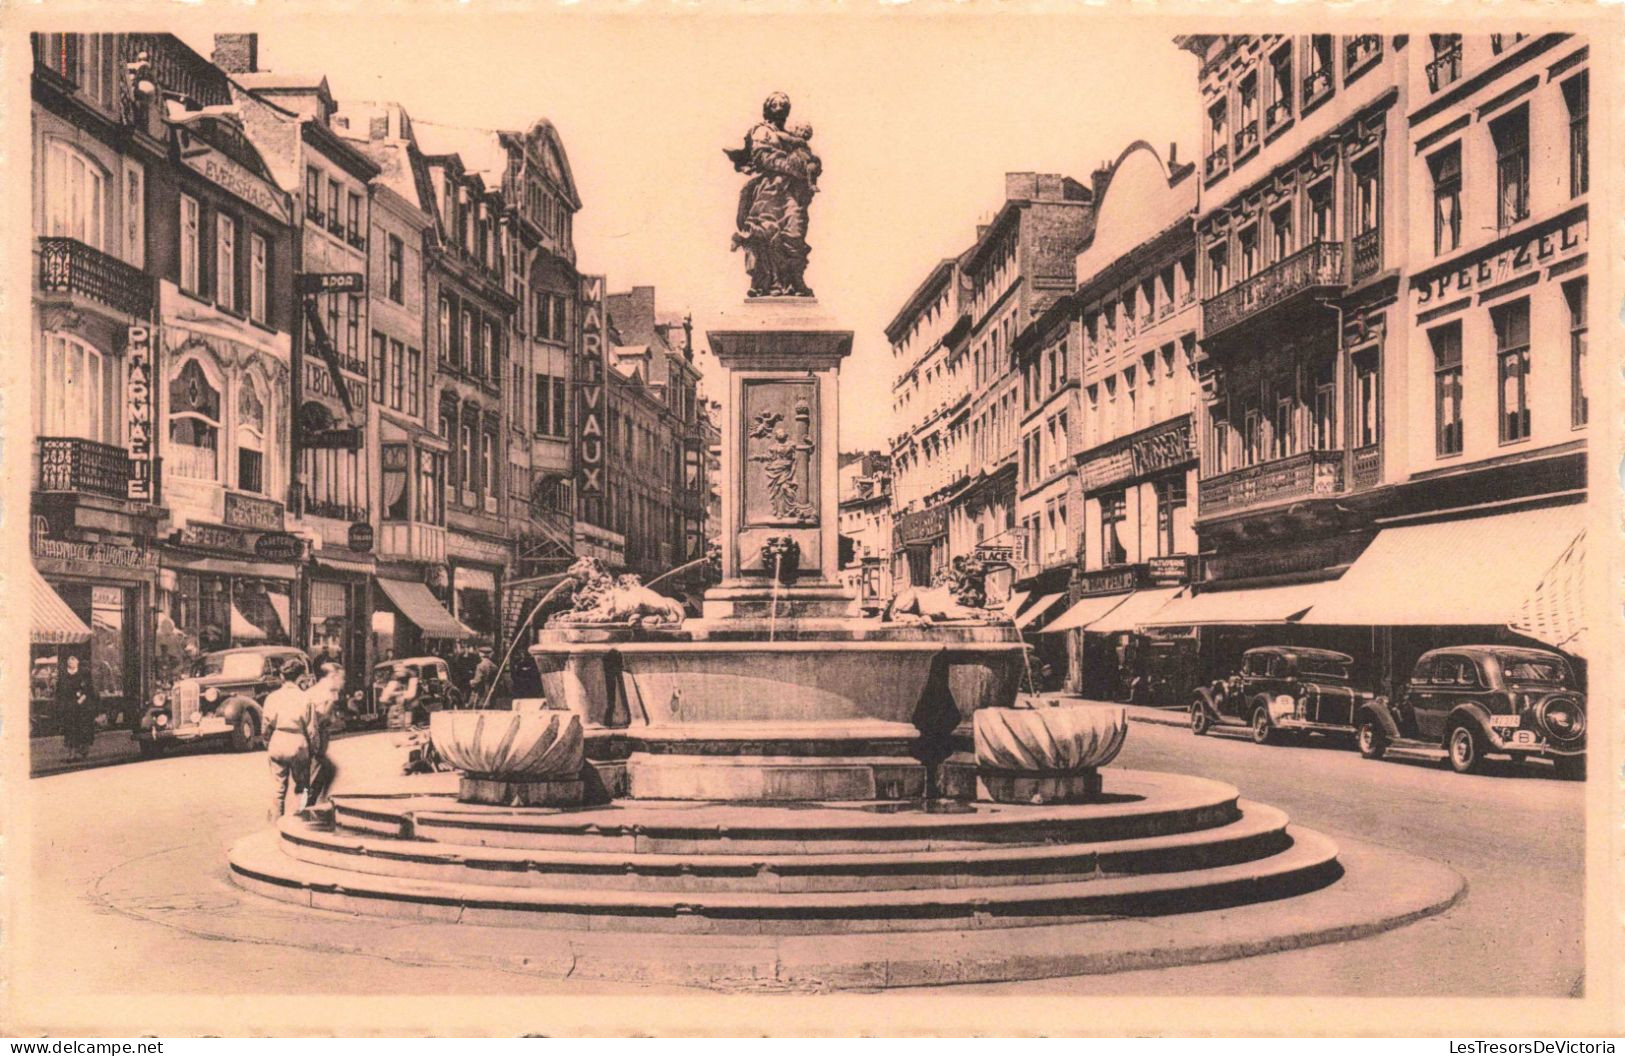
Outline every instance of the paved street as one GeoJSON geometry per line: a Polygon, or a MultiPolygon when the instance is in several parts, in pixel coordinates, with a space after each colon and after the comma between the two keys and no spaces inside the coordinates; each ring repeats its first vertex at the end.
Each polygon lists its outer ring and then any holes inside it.
{"type": "MultiPolygon", "coordinates": [[[[1583,784],[1556,781],[1542,774],[1460,777],[1431,764],[1368,762],[1350,751],[1293,747],[1262,748],[1226,735],[1195,738],[1182,728],[1135,722],[1120,762],[1134,768],[1189,772],[1233,782],[1249,797],[1285,808],[1294,820],[1331,834],[1348,834],[1444,862],[1468,878],[1464,901],[1443,915],[1373,939],[1212,965],[1118,975],[963,988],[968,991],[1095,994],[1170,993],[1531,994],[1568,995],[1579,987],[1583,784]]],[[[95,935],[97,941],[60,945],[35,962],[41,969],[29,984],[53,996],[120,991],[239,993],[305,989],[321,980],[342,980],[343,990],[359,993],[601,993],[621,988],[595,983],[560,982],[497,971],[399,963],[386,958],[320,952],[271,944],[212,941],[132,917],[112,908],[107,892],[127,879],[139,858],[163,853],[168,863],[212,877],[206,897],[224,913],[249,913],[262,904],[225,880],[224,851],[232,841],[262,824],[266,787],[264,755],[198,754],[41,778],[32,782],[36,881],[20,941],[51,944],[60,934],[95,935]]],[[[364,735],[337,744],[338,758],[378,742],[364,735]]],[[[156,905],[174,893],[155,889],[148,896],[156,905]]]]}

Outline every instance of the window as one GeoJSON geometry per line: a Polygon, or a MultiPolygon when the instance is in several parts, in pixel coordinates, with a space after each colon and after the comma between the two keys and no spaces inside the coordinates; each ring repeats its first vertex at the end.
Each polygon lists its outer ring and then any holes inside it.
{"type": "Polygon", "coordinates": [[[1270,453],[1272,459],[1281,459],[1295,453],[1295,439],[1293,425],[1293,402],[1290,397],[1279,397],[1275,403],[1271,420],[1270,453]]]}
{"type": "Polygon", "coordinates": [[[46,335],[41,351],[44,361],[39,377],[36,433],[47,436],[81,437],[108,444],[118,444],[118,423],[122,407],[123,395],[118,360],[101,352],[78,337],[54,333],[46,335]]]}
{"type": "Polygon", "coordinates": [[[494,502],[497,491],[498,470],[496,462],[498,450],[498,437],[495,432],[487,431],[483,433],[483,442],[481,446],[482,462],[482,481],[487,510],[494,513],[494,502]]]}
{"type": "Polygon", "coordinates": [[[1430,34],[1433,57],[1426,67],[1430,89],[1436,92],[1458,80],[1461,74],[1462,38],[1460,34],[1430,34]]]}
{"type": "Polygon", "coordinates": [[[1225,290],[1228,286],[1228,247],[1223,241],[1209,248],[1208,253],[1209,270],[1211,281],[1211,293],[1217,294],[1225,290]]]}
{"type": "Polygon", "coordinates": [[[340,338],[340,295],[335,293],[326,296],[326,336],[333,345],[335,353],[339,350],[338,345],[340,338]]]}
{"type": "Polygon", "coordinates": [[[553,377],[551,381],[553,400],[553,419],[554,435],[567,435],[568,427],[566,415],[567,409],[567,389],[566,380],[561,377],[553,377]]]}
{"type": "Polygon", "coordinates": [[[319,171],[314,167],[308,167],[306,173],[305,196],[305,204],[307,213],[312,221],[318,224],[322,223],[324,218],[321,209],[321,181],[319,171]]]}
{"type": "Polygon", "coordinates": [[[250,317],[255,321],[263,324],[267,322],[268,296],[267,282],[269,269],[268,244],[264,236],[254,232],[250,240],[250,268],[249,307],[250,317]]]}
{"type": "Polygon", "coordinates": [[[1355,35],[1347,38],[1345,49],[1345,79],[1350,78],[1376,59],[1381,52],[1381,35],[1355,35]]]}
{"type": "Polygon", "coordinates": [[[1374,446],[1380,442],[1380,387],[1377,349],[1373,347],[1358,351],[1352,356],[1353,372],[1354,445],[1357,449],[1374,446]]]}
{"type": "Polygon", "coordinates": [[[444,494],[442,486],[445,475],[444,456],[438,452],[425,449],[418,449],[418,519],[426,523],[440,525],[444,523],[444,494]]]}
{"type": "Polygon", "coordinates": [[[1223,420],[1213,420],[1211,440],[1210,463],[1213,474],[1220,474],[1229,471],[1231,452],[1231,424],[1223,420]]]}
{"type": "Polygon", "coordinates": [[[165,471],[186,478],[210,481],[219,480],[218,454],[221,425],[221,402],[219,390],[211,384],[199,360],[189,357],[169,385],[168,437],[171,447],[165,458],[165,471]]]}
{"type": "Polygon", "coordinates": [[[1206,162],[1207,175],[1211,176],[1225,168],[1227,162],[1229,133],[1228,108],[1226,101],[1220,100],[1212,105],[1208,111],[1208,136],[1210,147],[1206,162]]]}
{"type": "Polygon", "coordinates": [[[1569,115],[1569,180],[1571,197],[1577,197],[1587,192],[1589,184],[1588,171],[1589,150],[1588,145],[1588,120],[1589,98],[1588,74],[1581,74],[1563,83],[1563,92],[1569,115]]]}
{"type": "Polygon", "coordinates": [[[1179,552],[1177,541],[1178,530],[1183,527],[1183,511],[1187,504],[1186,479],[1181,475],[1154,482],[1154,488],[1157,506],[1157,535],[1159,556],[1173,555],[1179,552]]]}
{"type": "Polygon", "coordinates": [[[346,227],[347,238],[351,244],[360,247],[362,243],[362,199],[360,195],[351,192],[348,196],[348,209],[346,227]]]}
{"type": "Polygon", "coordinates": [[[1530,412],[1528,402],[1529,349],[1529,301],[1525,299],[1490,309],[1495,333],[1498,363],[1500,443],[1510,443],[1525,439],[1530,435],[1530,412]]]}
{"type": "Polygon", "coordinates": [[[238,448],[238,463],[237,486],[240,490],[262,494],[267,490],[264,475],[264,454],[266,426],[265,406],[255,383],[246,377],[239,387],[237,419],[235,436],[238,448]]]}
{"type": "Polygon", "coordinates": [[[1563,288],[1569,315],[1571,376],[1571,425],[1576,428],[1586,425],[1589,418],[1589,402],[1585,385],[1585,375],[1587,351],[1587,281],[1583,278],[1564,284],[1563,288]]]}
{"type": "Polygon", "coordinates": [[[460,483],[466,498],[471,502],[473,492],[476,488],[477,480],[478,452],[477,436],[474,422],[466,416],[459,424],[460,483]]]}
{"type": "Polygon", "coordinates": [[[1315,35],[1310,38],[1306,59],[1308,67],[1304,78],[1303,103],[1305,108],[1332,92],[1334,63],[1333,38],[1329,35],[1315,35]]]}
{"type": "Polygon", "coordinates": [[[1124,564],[1130,559],[1122,536],[1122,526],[1126,518],[1126,494],[1122,490],[1104,494],[1101,499],[1102,563],[1105,567],[1124,564]]]}
{"type": "Polygon", "coordinates": [[[1237,281],[1248,279],[1256,273],[1258,268],[1258,229],[1256,225],[1250,225],[1239,232],[1238,240],[1239,251],[1237,281]]]}
{"type": "Polygon", "coordinates": [[[1315,386],[1312,413],[1311,449],[1321,451],[1338,450],[1335,371],[1336,363],[1335,357],[1328,357],[1319,364],[1314,381],[1315,386]]]}
{"type": "Polygon", "coordinates": [[[493,324],[487,320],[481,324],[478,334],[478,345],[473,355],[472,372],[478,376],[486,376],[489,368],[491,374],[495,376],[495,369],[497,365],[492,355],[493,337],[493,324]]]}
{"type": "Polygon", "coordinates": [[[452,338],[451,310],[449,302],[446,298],[442,297],[439,304],[438,319],[438,354],[442,362],[448,361],[450,357],[452,338]]]}
{"type": "Polygon", "coordinates": [[[227,310],[234,310],[236,301],[236,275],[235,260],[236,226],[234,219],[220,212],[216,217],[215,300],[218,305],[227,310]]]}
{"type": "Polygon", "coordinates": [[[1380,223],[1379,171],[1377,151],[1371,151],[1355,160],[1352,165],[1355,194],[1355,235],[1362,234],[1376,230],[1380,223]]]}
{"type": "Polygon", "coordinates": [[[346,339],[346,351],[348,356],[352,361],[358,359],[360,354],[359,338],[360,334],[360,295],[350,294],[347,298],[346,339]]]}
{"type": "Polygon", "coordinates": [[[1459,247],[1461,231],[1461,150],[1459,141],[1439,151],[1428,158],[1434,189],[1434,250],[1436,255],[1452,251],[1459,247]]]}
{"type": "Polygon", "coordinates": [[[336,233],[342,230],[342,218],[340,210],[340,188],[339,183],[330,179],[328,183],[326,218],[329,231],[336,233]]]}
{"type": "Polygon", "coordinates": [[[1258,74],[1251,71],[1240,80],[1238,87],[1237,128],[1235,145],[1237,158],[1258,145],[1258,74]]]}
{"type": "Polygon", "coordinates": [[[1463,449],[1462,382],[1462,346],[1460,322],[1453,322],[1429,331],[1435,366],[1436,452],[1441,456],[1459,454],[1463,449]]]}
{"type": "Polygon", "coordinates": [[[1317,242],[1336,241],[1336,232],[1333,184],[1329,177],[1311,186],[1308,192],[1308,199],[1313,240],[1317,242]]]}
{"type": "Polygon", "coordinates": [[[476,355],[474,320],[472,311],[465,308],[462,313],[460,333],[460,341],[456,348],[457,354],[455,360],[456,365],[461,368],[464,364],[464,356],[471,358],[476,355]]]}
{"type": "Polygon", "coordinates": [[[183,194],[180,198],[180,286],[182,290],[194,294],[201,294],[201,276],[200,209],[197,200],[183,194]]]}
{"type": "Polygon", "coordinates": [[[374,402],[382,403],[384,399],[386,362],[386,337],[375,330],[371,336],[371,358],[370,371],[371,395],[374,402]]]}
{"type": "Polygon", "coordinates": [[[124,260],[138,268],[144,266],[145,248],[145,225],[144,170],[140,164],[126,157],[124,161],[125,193],[124,208],[124,260]]]}
{"type": "Polygon", "coordinates": [[[1265,115],[1265,127],[1273,130],[1291,117],[1293,112],[1294,86],[1292,45],[1286,42],[1270,56],[1272,101],[1265,115]]]}
{"type": "Polygon", "coordinates": [[[536,432],[543,435],[563,435],[562,422],[555,423],[552,407],[552,377],[545,373],[538,373],[535,392],[536,404],[536,432]]]}
{"type": "Polygon", "coordinates": [[[422,383],[421,379],[422,365],[422,351],[410,346],[407,350],[407,376],[406,383],[407,411],[414,416],[420,415],[422,408],[422,383]]]}
{"type": "Polygon", "coordinates": [[[1279,207],[1271,214],[1272,260],[1277,263],[1289,257],[1293,250],[1293,228],[1292,207],[1290,203],[1279,207]]]}
{"type": "Polygon", "coordinates": [[[407,444],[383,444],[380,448],[382,503],[382,519],[386,521],[406,521],[410,519],[408,487],[411,449],[407,444]]]}
{"type": "Polygon", "coordinates": [[[399,410],[404,409],[405,369],[405,348],[403,342],[391,339],[389,348],[388,377],[389,404],[392,409],[399,410]]]}
{"type": "Polygon", "coordinates": [[[1491,132],[1497,154],[1497,207],[1498,227],[1504,229],[1528,217],[1529,165],[1528,124],[1528,107],[1521,107],[1491,122],[1491,132]]]}
{"type": "Polygon", "coordinates": [[[387,297],[400,305],[404,303],[403,275],[403,261],[404,247],[400,238],[390,234],[387,239],[387,297]]]}
{"type": "Polygon", "coordinates": [[[1250,408],[1244,413],[1242,434],[1243,464],[1248,466],[1255,465],[1262,461],[1262,443],[1260,413],[1257,408],[1250,408]]]}

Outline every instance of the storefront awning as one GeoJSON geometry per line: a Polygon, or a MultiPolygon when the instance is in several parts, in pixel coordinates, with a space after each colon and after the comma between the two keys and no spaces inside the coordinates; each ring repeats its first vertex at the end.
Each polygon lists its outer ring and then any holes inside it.
{"type": "Polygon", "coordinates": [[[1571,505],[1384,529],[1304,620],[1305,624],[1371,626],[1511,625],[1546,575],[1577,539],[1584,526],[1584,505],[1571,505]]]}
{"type": "Polygon", "coordinates": [[[1083,598],[1047,626],[1042,633],[1055,633],[1078,629],[1102,617],[1122,603],[1130,596],[1127,592],[1093,596],[1083,598]]]}
{"type": "Polygon", "coordinates": [[[1004,613],[1013,617],[1030,595],[1029,591],[1015,591],[1010,596],[998,609],[1004,613]]]}
{"type": "Polygon", "coordinates": [[[1184,588],[1178,587],[1168,587],[1135,591],[1125,600],[1085,627],[1087,633],[1110,634],[1134,631],[1154,618],[1180,594],[1184,588]]]}
{"type": "Polygon", "coordinates": [[[161,556],[162,567],[183,571],[215,575],[252,577],[291,580],[296,578],[297,571],[294,565],[290,564],[208,557],[193,558],[167,553],[161,556]]]}
{"type": "Polygon", "coordinates": [[[474,632],[454,617],[445,609],[423,583],[380,578],[376,581],[384,593],[403,615],[420,629],[425,637],[433,639],[463,639],[476,636],[474,632]]]}
{"type": "Polygon", "coordinates": [[[233,640],[260,641],[266,638],[265,632],[246,618],[237,606],[232,605],[230,616],[230,632],[233,640]]]}
{"type": "Polygon", "coordinates": [[[91,630],[70,608],[32,565],[26,565],[31,591],[31,643],[38,645],[60,645],[85,643],[91,636],[91,630]]]}
{"type": "Polygon", "coordinates": [[[1298,620],[1330,591],[1338,589],[1339,583],[1318,582],[1280,586],[1207,592],[1175,598],[1141,622],[1149,626],[1166,626],[1282,624],[1298,620]]]}
{"type": "Polygon", "coordinates": [[[1014,623],[1017,629],[1024,629],[1042,616],[1052,608],[1054,604],[1062,599],[1065,595],[1058,593],[1041,596],[1039,600],[1015,618],[1014,623]]]}
{"type": "Polygon", "coordinates": [[[1585,657],[1584,580],[1586,537],[1583,531],[1548,571],[1509,626],[1515,631],[1576,656],[1585,657]]]}

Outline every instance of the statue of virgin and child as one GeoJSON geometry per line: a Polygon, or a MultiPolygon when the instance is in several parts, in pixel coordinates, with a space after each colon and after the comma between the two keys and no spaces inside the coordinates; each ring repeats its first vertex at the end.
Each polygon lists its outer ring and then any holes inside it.
{"type": "Polygon", "coordinates": [[[810,250],[807,243],[808,207],[817,191],[822,162],[811,150],[812,127],[804,122],[788,125],[791,103],[784,93],[773,93],[763,104],[763,120],[749,130],[740,149],[724,149],[737,171],[750,175],[740,194],[732,249],[744,251],[751,284],[749,296],[812,297],[814,292],[804,282],[810,250]]]}

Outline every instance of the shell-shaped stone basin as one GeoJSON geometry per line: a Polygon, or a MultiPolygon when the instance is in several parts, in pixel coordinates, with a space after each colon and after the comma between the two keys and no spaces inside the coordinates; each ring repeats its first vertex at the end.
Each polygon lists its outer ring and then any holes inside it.
{"type": "Polygon", "coordinates": [[[447,762],[470,777],[511,782],[530,782],[577,777],[583,764],[584,742],[581,721],[575,714],[559,711],[454,710],[434,712],[430,718],[430,736],[436,748],[447,762]]]}
{"type": "Polygon", "coordinates": [[[1104,704],[1030,709],[988,708],[975,711],[973,720],[975,753],[978,766],[1001,771],[1052,773],[1076,773],[1095,769],[1111,762],[1120,752],[1127,736],[1126,709],[1104,704]]]}

